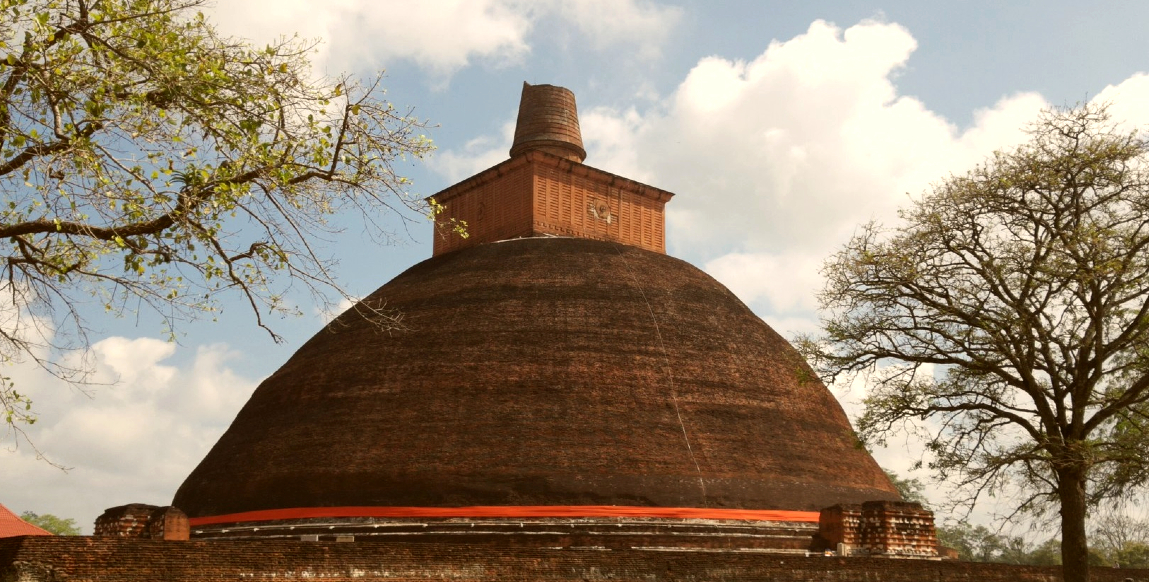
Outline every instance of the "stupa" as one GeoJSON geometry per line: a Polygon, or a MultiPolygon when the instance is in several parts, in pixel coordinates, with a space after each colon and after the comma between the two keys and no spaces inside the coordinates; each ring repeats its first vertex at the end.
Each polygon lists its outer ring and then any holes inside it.
{"type": "Polygon", "coordinates": [[[626,535],[652,545],[766,544],[763,532],[785,529],[808,543],[821,509],[834,505],[899,499],[896,489],[858,441],[841,407],[792,346],[714,279],[690,264],[665,254],[664,207],[674,194],[586,165],[574,95],[563,87],[524,84],[511,158],[433,196],[445,208],[440,223],[466,224],[467,238],[442,230],[431,256],[383,286],[325,327],[259,386],[226,432],[179,489],[172,504],[189,514],[193,538],[363,536],[521,535],[523,540],[626,535]],[[382,308],[402,315],[400,327],[384,331],[361,314],[382,308]]]}

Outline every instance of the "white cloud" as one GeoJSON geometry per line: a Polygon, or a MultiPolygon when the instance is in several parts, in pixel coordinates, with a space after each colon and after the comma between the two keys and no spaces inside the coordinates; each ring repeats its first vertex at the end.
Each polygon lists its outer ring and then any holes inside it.
{"type": "MultiPolygon", "coordinates": [[[[1021,126],[1047,104],[1039,95],[1013,95],[975,114],[975,125],[962,131],[912,97],[899,96],[892,80],[917,45],[906,30],[895,24],[864,22],[844,31],[819,20],[806,33],[786,42],[772,42],[763,54],[748,63],[715,57],[702,58],[672,94],[642,113],[636,109],[584,108],[580,118],[589,164],[679,193],[668,206],[670,243],[695,252],[694,260],[708,261],[728,252],[791,253],[822,257],[860,223],[874,218],[890,219],[909,193],[917,194],[950,172],[963,171],[996,149],[1022,141],[1021,126]]],[[[505,159],[513,128],[506,126],[502,138],[484,137],[473,140],[462,150],[442,152],[436,169],[454,181],[505,159]]],[[[798,256],[777,260],[795,264],[798,256]]]]}
{"type": "MultiPolygon", "coordinates": [[[[866,220],[892,220],[898,207],[949,173],[964,171],[996,149],[1019,143],[1025,136],[1019,129],[1047,103],[1037,94],[1014,94],[975,114],[973,126],[961,130],[915,98],[899,95],[894,80],[918,44],[907,30],[896,24],[866,21],[844,30],[818,20],[803,34],[786,41],[773,41],[755,60],[737,61],[714,56],[701,59],[671,94],[644,110],[585,107],[580,118],[589,164],[678,193],[667,207],[670,251],[702,264],[762,314],[781,315],[794,330],[811,328],[820,262],[866,220]]],[[[508,125],[500,138],[480,138],[460,151],[444,151],[439,169],[455,181],[505,158],[512,129],[508,125]]]]}
{"type": "Polygon", "coordinates": [[[267,43],[285,34],[297,33],[303,38],[322,39],[317,62],[336,71],[362,65],[379,67],[395,59],[408,59],[438,75],[447,75],[480,58],[513,63],[529,52],[525,37],[531,26],[529,12],[512,0],[431,0],[414,3],[397,0],[333,0],[321,3],[305,0],[267,2],[260,0],[230,0],[216,5],[214,20],[223,32],[267,43]]]}
{"type": "Polygon", "coordinates": [[[435,156],[428,158],[426,162],[431,169],[443,176],[452,183],[458,182],[508,159],[516,123],[512,120],[504,124],[499,136],[481,136],[468,141],[460,150],[448,150],[437,152],[435,156]]]}
{"type": "Polygon", "coordinates": [[[17,365],[10,370],[18,386],[31,394],[40,421],[26,428],[29,437],[50,460],[71,469],[66,473],[37,458],[35,451],[24,442],[17,449],[0,450],[0,483],[1,501],[15,511],[31,511],[73,518],[89,533],[95,517],[108,507],[133,502],[167,505],[179,485],[217,440],[255,388],[258,381],[238,375],[228,366],[239,354],[224,345],[200,346],[187,364],[179,366],[164,363],[176,354],[176,345],[156,339],[112,337],[93,344],[91,354],[95,367],[87,395],[62,383],[31,365],[17,365]]]}
{"type": "MultiPolygon", "coordinates": [[[[785,41],[774,41],[754,60],[739,61],[713,56],[701,59],[671,94],[643,110],[584,106],[581,123],[589,164],[678,193],[667,207],[668,237],[671,251],[703,265],[762,313],[812,317],[814,291],[820,287],[819,265],[863,223],[872,220],[893,223],[898,208],[950,174],[964,172],[997,150],[1010,148],[1027,139],[1023,129],[1048,104],[1039,94],[1023,93],[1006,96],[993,105],[974,112],[972,125],[961,129],[915,98],[899,94],[895,81],[918,44],[908,31],[897,24],[865,21],[844,30],[817,20],[802,34],[785,41]]],[[[435,169],[456,181],[505,159],[512,131],[510,120],[500,136],[474,139],[462,150],[443,152],[435,169]]],[[[1117,117],[1149,125],[1149,75],[1140,74],[1102,91],[1096,99],[1110,101],[1117,117]]],[[[582,95],[584,105],[594,97],[582,95]]]]}
{"type": "Polygon", "coordinates": [[[1109,103],[1111,112],[1115,117],[1143,130],[1149,130],[1149,74],[1143,72],[1134,75],[1117,85],[1111,85],[1102,90],[1092,101],[1101,103],[1109,103]]]}
{"type": "MultiPolygon", "coordinates": [[[[1017,128],[1045,103],[1038,96],[1022,95],[1005,99],[978,117],[978,126],[963,133],[912,97],[899,96],[892,80],[917,45],[909,33],[898,25],[865,21],[844,31],[824,22],[814,22],[806,33],[785,42],[774,42],[752,62],[742,62],[713,57],[701,60],[660,108],[642,116],[629,148],[611,147],[637,152],[637,160],[619,160],[657,179],[657,184],[680,194],[668,208],[671,235],[676,243],[711,249],[713,253],[743,250],[823,254],[828,241],[838,241],[861,221],[890,218],[907,192],[916,193],[949,171],[961,170],[1002,145],[1008,135],[1022,136],[1017,128]]],[[[611,168],[615,160],[600,154],[592,137],[593,162],[611,168]]]]}
{"type": "Polygon", "coordinates": [[[820,283],[816,272],[824,257],[795,254],[777,255],[771,254],[730,253],[705,263],[704,270],[720,281],[746,303],[765,301],[772,313],[812,312],[817,308],[815,294],[820,283]]]}
{"type": "Polygon", "coordinates": [[[642,129],[644,120],[634,107],[619,111],[603,107],[598,107],[580,113],[580,128],[585,144],[589,150],[587,164],[602,167],[620,175],[656,186],[659,178],[640,164],[639,153],[636,148],[635,137],[642,129]],[[609,168],[599,163],[609,159],[609,168]]]}
{"type": "Polygon", "coordinates": [[[602,50],[621,45],[634,45],[638,58],[652,58],[660,55],[662,46],[668,39],[683,16],[683,9],[672,6],[659,6],[647,0],[559,0],[553,3],[561,16],[571,22],[588,40],[594,48],[602,50]]]}
{"type": "Polygon", "coordinates": [[[324,325],[328,324],[341,314],[349,309],[359,301],[359,298],[353,299],[342,296],[337,303],[326,305],[318,305],[314,308],[313,313],[320,321],[324,325]]]}
{"type": "MultiPolygon", "coordinates": [[[[214,20],[223,33],[267,43],[285,34],[297,33],[305,39],[323,39],[316,61],[331,74],[360,66],[380,68],[397,59],[413,61],[441,82],[460,69],[479,61],[501,66],[519,64],[531,51],[532,34],[543,19],[554,15],[559,27],[572,26],[593,48],[606,49],[621,44],[634,44],[640,56],[656,56],[681,16],[682,9],[656,6],[646,0],[426,0],[414,3],[401,0],[331,0],[321,3],[310,0],[231,0],[215,5],[214,20]]],[[[539,34],[539,39],[550,40],[557,35],[539,34]]]]}

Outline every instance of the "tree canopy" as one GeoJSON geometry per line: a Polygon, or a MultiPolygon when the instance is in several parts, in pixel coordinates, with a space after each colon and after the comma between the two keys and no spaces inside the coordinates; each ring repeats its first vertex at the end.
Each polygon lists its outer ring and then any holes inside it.
{"type": "MultiPolygon", "coordinates": [[[[339,290],[320,244],[332,215],[351,208],[361,215],[371,233],[386,234],[381,220],[408,210],[428,211],[407,193],[408,181],[396,172],[395,161],[427,154],[432,146],[420,133],[423,123],[385,101],[379,79],[317,78],[307,60],[311,44],[291,37],[261,48],[219,35],[198,10],[205,0],[0,0],[0,239],[4,244],[0,360],[10,362],[29,357],[64,379],[83,380],[84,367],[68,366],[55,354],[87,345],[88,318],[94,308],[120,315],[142,307],[159,313],[169,325],[217,309],[220,293],[232,293],[250,305],[261,328],[269,312],[296,310],[284,294],[294,287],[313,290],[321,300],[339,290]]],[[[27,398],[5,378],[0,397],[9,429],[34,419],[27,398]]],[[[387,313],[370,314],[386,325],[387,313]]]]}
{"type": "Polygon", "coordinates": [[[1126,568],[1149,568],[1149,521],[1138,519],[1120,511],[1110,510],[1093,516],[1090,534],[1091,544],[1090,551],[1091,563],[1098,565],[1126,568]]]}
{"type": "Polygon", "coordinates": [[[33,512],[23,512],[20,516],[21,519],[56,535],[62,535],[69,536],[80,535],[80,529],[73,518],[61,518],[51,514],[37,514],[33,512]]]}
{"type": "Polygon", "coordinates": [[[1060,511],[1066,581],[1088,580],[1085,520],[1089,504],[1128,493],[1149,479],[1145,451],[1149,445],[1149,195],[1149,143],[1143,133],[1116,125],[1103,105],[1049,110],[1028,128],[1030,140],[1012,151],[997,153],[965,175],[947,177],[901,212],[900,226],[865,225],[824,267],[826,282],[820,297],[823,318],[821,335],[799,338],[800,347],[827,381],[865,375],[869,387],[858,429],[864,440],[879,442],[892,431],[915,430],[926,436],[930,466],[938,477],[963,488],[968,502],[1011,486],[1020,487],[1019,510],[1060,511]]]}
{"type": "Polygon", "coordinates": [[[1009,535],[994,531],[981,525],[973,526],[964,522],[951,525],[939,526],[937,532],[940,544],[956,551],[960,560],[966,561],[1045,566],[1060,565],[1059,539],[1052,538],[1035,545],[1020,536],[1009,535]]]}
{"type": "Polygon", "coordinates": [[[920,480],[916,478],[903,478],[893,472],[888,470],[884,470],[887,476],[904,501],[919,503],[924,508],[929,509],[930,505],[925,490],[925,484],[920,480]]]}

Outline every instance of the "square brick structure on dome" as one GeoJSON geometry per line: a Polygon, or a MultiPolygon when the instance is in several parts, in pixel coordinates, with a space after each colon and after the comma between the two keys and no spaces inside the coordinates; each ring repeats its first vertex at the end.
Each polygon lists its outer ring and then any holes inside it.
{"type": "Polygon", "coordinates": [[[434,239],[433,256],[486,243],[528,237],[561,236],[611,241],[665,254],[665,230],[664,205],[673,197],[672,193],[585,165],[586,152],[583,147],[574,94],[564,87],[524,83],[510,159],[443,190],[429,198],[444,208],[436,220],[441,234],[434,239]],[[452,230],[457,225],[465,227],[466,236],[460,236],[452,230]]]}
{"type": "Polygon", "coordinates": [[[625,178],[540,150],[530,150],[437,193],[432,198],[446,209],[436,218],[443,234],[435,237],[433,255],[437,255],[486,243],[523,237],[566,236],[617,242],[665,254],[665,228],[664,205],[673,197],[672,193],[625,178]],[[464,238],[443,227],[451,224],[451,220],[465,222],[468,236],[464,238]]]}

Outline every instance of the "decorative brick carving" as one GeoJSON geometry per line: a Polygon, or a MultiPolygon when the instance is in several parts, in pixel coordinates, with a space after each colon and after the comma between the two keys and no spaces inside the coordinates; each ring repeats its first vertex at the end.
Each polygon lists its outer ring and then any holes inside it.
{"type": "Polygon", "coordinates": [[[129,504],[107,509],[95,522],[94,533],[95,537],[125,537],[164,540],[188,540],[190,532],[188,517],[183,511],[171,506],[162,507],[145,504],[129,504]]]}

